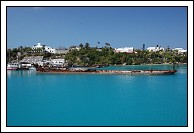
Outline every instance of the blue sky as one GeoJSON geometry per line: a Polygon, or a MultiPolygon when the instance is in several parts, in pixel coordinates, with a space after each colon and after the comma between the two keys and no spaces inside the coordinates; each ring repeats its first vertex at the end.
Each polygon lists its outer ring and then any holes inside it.
{"type": "Polygon", "coordinates": [[[21,46],[33,46],[39,42],[55,48],[64,47],[68,47],[72,45],[79,45],[80,43],[84,44],[87,42],[92,46],[96,46],[100,47],[105,46],[104,43],[110,43],[112,47],[116,48],[121,47],[128,47],[141,48],[144,43],[146,47],[159,45],[165,48],[168,46],[171,48],[180,47],[187,49],[187,7],[7,7],[7,48],[13,48],[21,46]],[[100,44],[96,43],[100,41],[100,44]]]}

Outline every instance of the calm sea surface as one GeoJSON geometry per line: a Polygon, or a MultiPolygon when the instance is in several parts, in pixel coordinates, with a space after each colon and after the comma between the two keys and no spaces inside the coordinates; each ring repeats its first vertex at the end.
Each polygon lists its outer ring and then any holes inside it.
{"type": "MultiPolygon", "coordinates": [[[[187,65],[181,65],[175,68],[179,71],[175,75],[149,76],[112,75],[88,74],[39,74],[34,71],[7,71],[7,126],[187,126],[187,65]]],[[[115,66],[104,68],[102,69],[118,69],[122,70],[137,69],[172,69],[172,66],[168,65],[147,65],[143,66],[115,66]]]]}

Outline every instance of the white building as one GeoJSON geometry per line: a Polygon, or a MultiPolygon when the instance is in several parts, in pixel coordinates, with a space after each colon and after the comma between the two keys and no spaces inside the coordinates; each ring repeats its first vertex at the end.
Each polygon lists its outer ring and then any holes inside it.
{"type": "Polygon", "coordinates": [[[146,49],[150,52],[153,51],[154,52],[162,50],[164,50],[164,48],[162,47],[149,47],[146,49]]]}
{"type": "Polygon", "coordinates": [[[81,47],[75,46],[71,46],[70,48],[69,46],[69,50],[76,50],[78,51],[82,48],[81,47]]]}
{"type": "Polygon", "coordinates": [[[133,53],[133,47],[126,47],[122,48],[115,48],[115,52],[118,53],[133,53]]]}
{"type": "Polygon", "coordinates": [[[41,45],[41,43],[37,43],[37,45],[34,45],[32,48],[34,50],[40,48],[40,49],[43,49],[43,46],[45,51],[49,52],[49,53],[56,53],[56,49],[50,47],[51,46],[41,45]],[[45,46],[45,47],[44,46],[45,46]]]}
{"type": "Polygon", "coordinates": [[[35,45],[31,48],[34,50],[34,49],[43,48],[43,44],[42,46],[41,43],[37,43],[37,45],[35,45]]]}
{"type": "Polygon", "coordinates": [[[46,51],[50,53],[56,53],[56,49],[52,48],[49,46],[45,46],[45,51],[46,51]]]}
{"type": "Polygon", "coordinates": [[[54,66],[63,66],[65,63],[65,59],[51,59],[51,64],[54,66]]]}
{"type": "Polygon", "coordinates": [[[171,50],[173,50],[173,51],[177,50],[179,54],[180,53],[186,53],[188,51],[183,49],[184,48],[175,48],[171,50]]]}

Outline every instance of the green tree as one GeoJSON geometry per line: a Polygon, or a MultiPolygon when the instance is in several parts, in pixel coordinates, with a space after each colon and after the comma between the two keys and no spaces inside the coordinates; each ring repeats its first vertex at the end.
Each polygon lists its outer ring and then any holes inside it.
{"type": "Polygon", "coordinates": [[[86,43],[85,46],[86,49],[89,49],[90,48],[90,44],[88,43],[86,43]]]}
{"type": "Polygon", "coordinates": [[[110,44],[109,43],[105,43],[106,46],[109,47],[110,47],[110,44]]]}
{"type": "Polygon", "coordinates": [[[81,42],[79,46],[81,49],[83,48],[83,44],[81,42]]]}

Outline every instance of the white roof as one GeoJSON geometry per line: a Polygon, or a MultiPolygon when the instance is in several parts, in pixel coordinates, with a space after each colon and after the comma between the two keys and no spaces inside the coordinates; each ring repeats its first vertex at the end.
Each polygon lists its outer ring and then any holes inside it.
{"type": "Polygon", "coordinates": [[[147,47],[150,48],[156,48],[154,47],[147,47]]]}
{"type": "Polygon", "coordinates": [[[50,59],[53,61],[62,61],[66,60],[61,58],[59,59],[50,59]]]}
{"type": "Polygon", "coordinates": [[[30,57],[25,57],[19,62],[26,62],[30,63],[37,62],[41,62],[43,60],[43,56],[28,56],[30,57]]]}
{"type": "Polygon", "coordinates": [[[129,49],[133,49],[133,47],[126,47],[122,48],[114,48],[117,50],[129,49]]]}
{"type": "Polygon", "coordinates": [[[175,48],[172,50],[185,50],[182,48],[175,48]]]}
{"type": "Polygon", "coordinates": [[[178,50],[182,53],[187,52],[187,50],[178,50]]]}

